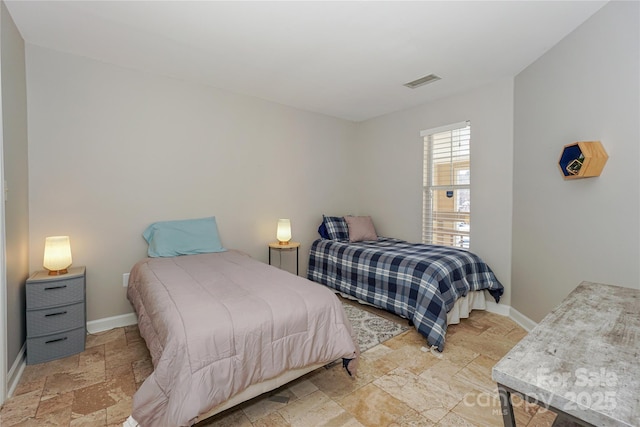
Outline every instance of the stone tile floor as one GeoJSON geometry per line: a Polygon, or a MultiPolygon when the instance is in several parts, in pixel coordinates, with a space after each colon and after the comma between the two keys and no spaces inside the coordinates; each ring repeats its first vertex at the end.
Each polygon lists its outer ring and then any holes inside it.
{"type": "MultiPolygon", "coordinates": [[[[363,353],[357,378],[353,380],[343,373],[340,363],[328,369],[321,368],[267,395],[259,397],[201,422],[197,426],[241,427],[276,426],[316,427],[393,426],[502,426],[496,387],[491,378],[491,367],[527,333],[509,318],[482,311],[475,311],[460,324],[449,326],[445,349],[440,358],[421,350],[426,342],[413,328],[363,353]],[[272,399],[273,395],[289,398],[286,404],[272,399]]],[[[27,366],[12,398],[8,399],[0,410],[0,426],[119,426],[130,415],[133,394],[153,369],[149,353],[135,325],[88,336],[85,352],[48,363],[27,366]]],[[[517,400],[514,409],[519,426],[541,427],[553,424],[556,414],[517,400]]],[[[388,318],[403,321],[387,313],[388,318]]]]}

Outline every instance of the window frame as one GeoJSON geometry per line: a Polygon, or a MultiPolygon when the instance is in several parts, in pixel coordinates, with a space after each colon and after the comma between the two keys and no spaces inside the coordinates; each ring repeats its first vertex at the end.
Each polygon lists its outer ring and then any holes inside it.
{"type": "Polygon", "coordinates": [[[458,209],[459,199],[458,190],[468,190],[470,202],[471,197],[471,121],[465,121],[423,131],[419,134],[423,139],[423,196],[422,229],[422,242],[428,244],[436,244],[469,250],[470,246],[471,217],[472,213],[470,205],[468,211],[462,211],[458,209]],[[435,135],[449,133],[450,140],[449,157],[443,156],[448,161],[449,169],[448,175],[452,178],[445,184],[434,184],[434,172],[436,165],[434,161],[434,144],[436,140],[435,135]],[[453,203],[454,207],[451,212],[434,210],[434,202],[437,198],[436,191],[452,191],[453,203]],[[457,157],[454,153],[453,145],[456,140],[460,140],[460,134],[454,135],[454,131],[462,131],[463,137],[466,130],[468,137],[464,140],[468,147],[466,158],[462,157],[465,167],[456,164],[457,157]],[[454,224],[448,229],[440,230],[433,225],[438,212],[443,212],[445,219],[454,224]],[[468,183],[458,184],[458,171],[468,170],[468,183]],[[458,224],[462,221],[456,221],[460,214],[466,214],[465,222],[468,226],[467,230],[460,230],[458,224]],[[442,237],[450,236],[450,242],[438,241],[438,236],[442,237]]]}

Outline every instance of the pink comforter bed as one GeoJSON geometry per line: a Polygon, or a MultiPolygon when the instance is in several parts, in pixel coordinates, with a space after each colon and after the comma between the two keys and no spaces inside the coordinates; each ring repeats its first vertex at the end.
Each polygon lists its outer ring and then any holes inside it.
{"type": "Polygon", "coordinates": [[[226,252],[165,258],[148,258],[137,263],[132,269],[127,294],[137,313],[140,332],[151,353],[154,371],[144,382],[133,398],[133,417],[142,426],[190,426],[198,416],[252,385],[275,377],[288,370],[320,363],[328,363],[340,358],[355,358],[359,352],[353,339],[351,326],[337,297],[327,288],[257,261],[240,252],[231,250],[226,252]]]}

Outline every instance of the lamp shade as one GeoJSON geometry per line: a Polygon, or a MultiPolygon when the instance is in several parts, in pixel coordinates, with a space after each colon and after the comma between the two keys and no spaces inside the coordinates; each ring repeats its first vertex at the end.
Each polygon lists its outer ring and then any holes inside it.
{"type": "Polygon", "coordinates": [[[291,224],[289,219],[279,219],[277,226],[277,239],[279,243],[284,245],[288,243],[291,239],[292,235],[291,234],[291,224]]]}
{"type": "Polygon", "coordinates": [[[45,243],[43,267],[49,270],[49,275],[67,274],[67,269],[72,263],[72,259],[69,236],[54,236],[52,237],[46,237],[45,243]]]}

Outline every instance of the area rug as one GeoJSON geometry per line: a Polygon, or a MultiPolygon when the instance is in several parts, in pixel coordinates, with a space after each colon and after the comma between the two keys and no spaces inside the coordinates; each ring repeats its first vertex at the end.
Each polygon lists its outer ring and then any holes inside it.
{"type": "Polygon", "coordinates": [[[409,329],[408,325],[400,324],[384,318],[372,313],[357,306],[343,302],[343,306],[346,314],[350,321],[357,335],[360,351],[363,352],[409,329]]]}

